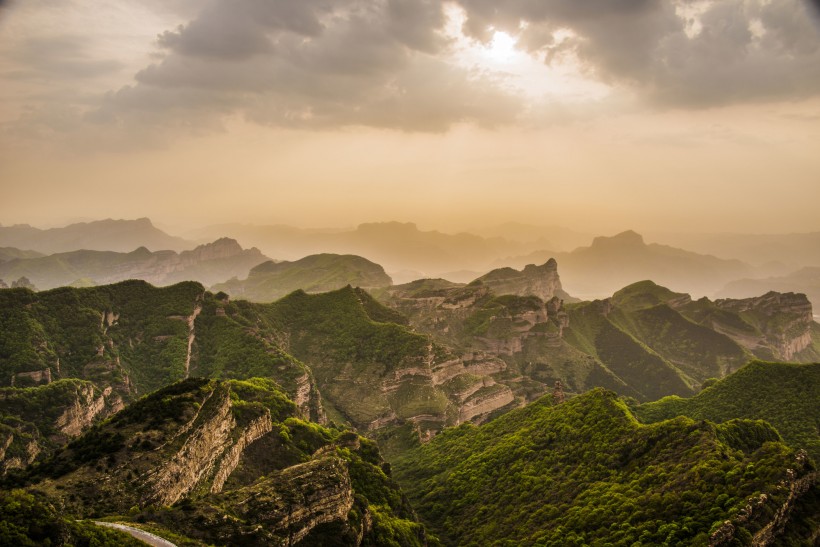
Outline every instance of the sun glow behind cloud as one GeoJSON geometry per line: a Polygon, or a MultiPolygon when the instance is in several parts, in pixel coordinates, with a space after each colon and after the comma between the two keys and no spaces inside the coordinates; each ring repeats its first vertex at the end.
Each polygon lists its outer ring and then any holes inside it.
{"type": "MultiPolygon", "coordinates": [[[[504,30],[490,28],[491,38],[485,43],[466,36],[462,31],[466,18],[465,10],[453,4],[449,4],[446,9],[448,22],[445,28],[445,35],[452,44],[450,57],[451,61],[478,74],[491,77],[508,91],[517,94],[533,108],[546,101],[573,103],[588,101],[599,101],[611,95],[611,90],[608,86],[585,75],[580,64],[571,54],[559,56],[548,63],[544,52],[527,52],[519,43],[519,37],[504,30]]],[[[569,29],[560,29],[552,35],[557,45],[574,35],[569,29]]],[[[526,22],[518,29],[520,33],[526,29],[526,22]]]]}

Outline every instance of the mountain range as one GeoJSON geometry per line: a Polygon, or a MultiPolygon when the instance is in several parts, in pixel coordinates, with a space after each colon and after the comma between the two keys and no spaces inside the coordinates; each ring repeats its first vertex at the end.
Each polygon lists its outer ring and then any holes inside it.
{"type": "Polygon", "coordinates": [[[600,298],[611,294],[620,288],[638,281],[649,279],[675,290],[704,295],[712,295],[730,281],[751,275],[752,267],[738,260],[726,260],[654,243],[647,244],[641,235],[633,231],[626,231],[611,237],[596,237],[590,246],[578,248],[568,253],[559,253],[542,250],[519,257],[513,257],[496,263],[516,267],[553,258],[559,262],[566,282],[566,290],[571,294],[584,299],[600,298]]]}
{"type": "MultiPolygon", "coordinates": [[[[364,290],[351,287],[314,295],[298,290],[273,303],[258,304],[211,292],[193,281],[157,289],[143,281],[35,292],[23,288],[0,290],[0,463],[6,478],[0,488],[0,532],[43,543],[52,529],[81,538],[99,533],[87,519],[112,518],[185,544],[448,545],[508,541],[551,545],[641,542],[728,545],[785,538],[811,543],[816,528],[816,469],[801,447],[813,451],[813,376],[797,366],[742,365],[752,357],[818,360],[820,334],[805,296],[773,293],[744,300],[696,300],[649,282],[635,283],[598,302],[563,302],[557,262],[516,270],[500,269],[466,285],[428,279],[375,291],[385,306],[364,290]],[[709,419],[764,418],[784,429],[759,421],[730,420],[722,424],[671,417],[690,414],[689,400],[712,413],[709,419]],[[665,395],[693,396],[706,387],[695,399],[661,399],[656,408],[647,402],[665,395]],[[738,404],[728,410],[712,392],[738,404]],[[752,399],[764,410],[751,416],[752,399]],[[799,404],[776,404],[803,397],[799,404]],[[19,520],[21,511],[37,519],[19,520]]],[[[100,544],[117,545],[113,535],[100,544]]]]}
{"type": "Polygon", "coordinates": [[[150,251],[144,246],[130,252],[83,250],[57,253],[46,256],[27,257],[23,256],[0,262],[0,279],[13,280],[24,276],[39,289],[49,289],[64,286],[82,286],[107,284],[129,279],[141,279],[156,285],[167,285],[187,280],[194,280],[209,286],[232,277],[246,276],[253,267],[269,260],[257,249],[244,249],[234,240],[223,238],[211,243],[198,246],[192,250],[177,252],[168,250],[150,251]]]}
{"type": "MultiPolygon", "coordinates": [[[[592,237],[559,227],[543,227],[517,223],[478,227],[471,232],[452,234],[420,229],[412,223],[384,222],[363,224],[354,229],[302,229],[283,225],[261,226],[234,224],[215,225],[189,234],[203,245],[232,236],[240,246],[254,245],[276,261],[296,262],[310,255],[334,254],[355,255],[382,266],[394,282],[401,284],[423,278],[444,278],[454,282],[468,282],[495,268],[520,268],[554,258],[561,264],[566,292],[582,299],[604,298],[624,286],[647,278],[680,292],[709,297],[755,297],[770,291],[807,293],[817,304],[815,267],[820,265],[816,233],[762,236],[663,236],[711,256],[657,243],[645,243],[643,236],[629,230],[611,237],[595,237],[590,245],[578,247],[592,237]]],[[[6,285],[24,276],[39,289],[74,283],[104,283],[124,279],[95,271],[106,260],[119,264],[129,258],[75,252],[92,250],[131,253],[140,248],[150,249],[173,261],[165,250],[193,250],[196,243],[159,231],[148,219],[116,220],[109,219],[44,230],[25,225],[0,226],[0,253],[0,263],[67,253],[73,254],[30,263],[28,273],[4,275],[6,285]]],[[[162,284],[191,278],[209,285],[247,277],[244,267],[223,276],[199,272],[162,279],[168,264],[160,264],[155,272],[143,264],[124,274],[162,284]]],[[[287,283],[275,292],[281,295],[294,288],[311,289],[287,283]]],[[[259,300],[271,300],[270,290],[252,297],[259,300]]]]}
{"type": "Polygon", "coordinates": [[[142,246],[152,250],[169,250],[181,251],[192,248],[194,244],[181,238],[172,236],[155,227],[147,217],[134,220],[116,220],[110,219],[72,224],[64,227],[45,229],[36,228],[26,224],[7,226],[0,225],[0,247],[14,247],[20,249],[31,250],[46,254],[85,250],[128,252],[142,246]]]}

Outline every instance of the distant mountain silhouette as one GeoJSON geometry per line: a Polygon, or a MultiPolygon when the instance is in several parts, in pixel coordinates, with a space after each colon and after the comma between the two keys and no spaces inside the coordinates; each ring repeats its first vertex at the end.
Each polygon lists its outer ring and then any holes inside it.
{"type": "Polygon", "coordinates": [[[210,227],[196,235],[209,237],[226,236],[235,238],[245,245],[255,245],[268,255],[278,259],[293,260],[309,254],[330,253],[359,255],[382,265],[387,272],[414,271],[426,276],[439,276],[445,272],[470,271],[486,271],[492,262],[509,254],[524,253],[543,247],[541,244],[515,242],[501,238],[487,238],[468,233],[447,234],[442,232],[420,230],[414,223],[381,222],[360,224],[356,229],[341,230],[308,230],[285,226],[259,226],[235,224],[226,224],[210,227]]]}
{"type": "Polygon", "coordinates": [[[172,236],[155,227],[147,217],[134,220],[117,220],[109,219],[84,223],[72,224],[61,228],[41,229],[26,225],[0,226],[0,246],[15,247],[19,249],[28,249],[47,254],[80,250],[88,250],[129,252],[141,246],[153,251],[166,250],[180,251],[193,248],[195,244],[178,237],[172,236]]]}
{"type": "Polygon", "coordinates": [[[739,259],[760,269],[765,276],[779,276],[786,275],[803,267],[820,267],[820,231],[804,233],[780,234],[665,234],[661,236],[664,241],[701,253],[710,254],[726,258],[739,259]]]}
{"type": "Polygon", "coordinates": [[[498,262],[514,267],[520,267],[528,263],[540,263],[549,258],[555,258],[561,266],[564,288],[569,293],[582,298],[604,297],[624,286],[645,279],[650,279],[676,290],[703,295],[714,293],[730,280],[749,275],[752,270],[750,266],[738,260],[726,260],[664,245],[646,243],[641,235],[631,230],[609,237],[596,237],[589,247],[581,247],[569,253],[557,253],[549,251],[540,251],[498,262]]]}
{"type": "Polygon", "coordinates": [[[31,258],[22,258],[0,262],[0,278],[7,282],[25,276],[40,290],[69,285],[78,286],[89,286],[106,284],[131,279],[141,279],[158,286],[171,284],[186,280],[193,280],[209,285],[238,276],[246,276],[251,268],[270,259],[255,248],[244,250],[235,240],[224,238],[212,243],[201,245],[192,250],[179,253],[168,250],[152,252],[143,246],[127,253],[108,251],[81,250],[31,258]]]}
{"type": "Polygon", "coordinates": [[[813,305],[816,313],[820,313],[820,267],[806,267],[785,276],[773,277],[761,279],[741,279],[730,282],[716,294],[720,298],[743,298],[762,295],[770,291],[785,292],[805,293],[813,305]]]}

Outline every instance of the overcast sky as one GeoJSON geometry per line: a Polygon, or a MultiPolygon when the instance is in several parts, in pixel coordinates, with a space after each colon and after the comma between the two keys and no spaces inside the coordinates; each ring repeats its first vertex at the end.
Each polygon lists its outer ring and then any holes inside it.
{"type": "Polygon", "coordinates": [[[229,221],[310,226],[348,226],[367,221],[400,220],[446,230],[511,220],[543,225],[560,224],[596,234],[622,230],[774,232],[820,231],[820,10],[806,0],[461,0],[450,2],[423,0],[0,0],[0,222],[53,226],[79,219],[148,217],[176,228],[229,221]]]}

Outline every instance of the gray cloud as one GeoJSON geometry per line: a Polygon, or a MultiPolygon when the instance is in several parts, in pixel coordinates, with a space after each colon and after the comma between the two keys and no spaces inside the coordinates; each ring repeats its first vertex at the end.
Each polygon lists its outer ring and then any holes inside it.
{"type": "Polygon", "coordinates": [[[494,125],[513,120],[519,108],[515,100],[497,87],[494,81],[438,59],[448,44],[441,31],[446,21],[440,0],[386,0],[378,2],[355,0],[302,0],[290,2],[269,2],[262,0],[209,3],[190,23],[158,36],[158,44],[165,52],[164,58],[136,74],[136,84],[110,94],[102,107],[88,118],[101,122],[155,121],[161,124],[213,123],[207,119],[237,112],[256,122],[270,125],[315,128],[361,125],[415,131],[444,131],[454,123],[465,122],[494,125]]]}
{"type": "Polygon", "coordinates": [[[520,41],[532,52],[544,55],[548,62],[560,54],[573,53],[591,74],[607,82],[629,86],[646,99],[660,104],[689,107],[703,107],[743,101],[802,97],[820,93],[820,31],[807,12],[810,3],[791,0],[718,0],[705,4],[705,12],[700,16],[701,32],[690,36],[687,32],[687,23],[675,8],[694,3],[687,0],[669,1],[632,0],[575,2],[571,0],[494,2],[487,0],[458,0],[468,14],[464,31],[479,39],[488,40],[491,26],[520,35],[520,41]],[[560,29],[571,29],[576,36],[558,45],[552,34],[560,29]]]}
{"type": "Polygon", "coordinates": [[[91,78],[122,70],[123,64],[113,59],[99,59],[88,52],[85,37],[78,35],[64,34],[45,38],[35,37],[25,39],[10,55],[22,68],[4,73],[4,77],[12,79],[30,79],[34,78],[53,79],[80,79],[91,78]]]}

